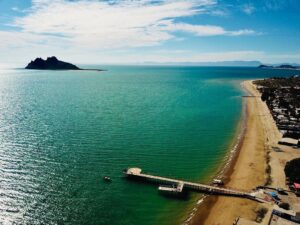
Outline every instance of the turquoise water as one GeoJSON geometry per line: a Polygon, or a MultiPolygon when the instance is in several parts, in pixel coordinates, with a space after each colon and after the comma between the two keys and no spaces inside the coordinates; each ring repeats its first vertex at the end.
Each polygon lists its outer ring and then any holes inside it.
{"type": "Polygon", "coordinates": [[[185,218],[187,208],[196,200],[192,198],[182,201],[163,197],[158,194],[155,186],[128,181],[122,177],[122,169],[129,167],[141,167],[145,172],[193,181],[205,182],[222,160],[233,136],[242,111],[242,91],[239,84],[242,80],[269,76],[292,75],[294,71],[264,70],[246,68],[160,67],[106,66],[107,72],[75,71],[42,71],[4,70],[0,72],[0,223],[5,225],[14,222],[18,224],[129,225],[172,224],[185,218]],[[106,184],[101,177],[106,175],[110,176],[113,181],[106,184]]]}

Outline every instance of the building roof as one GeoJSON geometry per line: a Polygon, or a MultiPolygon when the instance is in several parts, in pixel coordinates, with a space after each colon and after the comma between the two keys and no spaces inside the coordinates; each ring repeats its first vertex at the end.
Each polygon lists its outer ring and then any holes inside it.
{"type": "Polygon", "coordinates": [[[292,216],[296,216],[296,212],[292,210],[286,210],[282,208],[281,209],[278,205],[274,205],[273,208],[273,212],[276,211],[282,214],[286,214],[292,216]]]}
{"type": "Polygon", "coordinates": [[[298,144],[298,140],[297,139],[289,138],[283,138],[279,141],[282,143],[287,143],[291,144],[296,145],[298,144]]]}
{"type": "Polygon", "coordinates": [[[300,184],[296,183],[294,183],[294,187],[297,189],[300,189],[300,184]]]}
{"type": "Polygon", "coordinates": [[[298,225],[298,223],[290,221],[284,218],[282,218],[277,215],[272,214],[269,222],[270,225],[298,225]]]}
{"type": "Polygon", "coordinates": [[[277,197],[277,193],[276,192],[272,192],[269,194],[273,197],[277,197]]]}

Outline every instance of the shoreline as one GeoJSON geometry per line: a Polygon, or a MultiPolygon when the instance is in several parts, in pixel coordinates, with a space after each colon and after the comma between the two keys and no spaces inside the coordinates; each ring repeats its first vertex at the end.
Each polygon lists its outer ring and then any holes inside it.
{"type": "MultiPolygon", "coordinates": [[[[237,131],[229,148],[224,161],[218,170],[215,177],[222,177],[225,183],[225,187],[231,187],[237,189],[250,190],[266,182],[267,154],[266,147],[268,138],[266,138],[266,132],[260,118],[256,116],[263,110],[258,104],[257,97],[243,99],[243,112],[239,123],[237,127],[237,131]],[[257,146],[258,152],[252,150],[252,157],[248,157],[249,151],[257,146]],[[248,176],[255,175],[257,177],[254,180],[246,179],[248,173],[248,176]],[[239,185],[244,181],[244,185],[239,185]],[[258,159],[260,163],[256,164],[258,159]],[[258,173],[260,175],[258,176],[254,174],[258,173]],[[255,132],[259,130],[261,132],[255,132]]],[[[215,223],[218,224],[232,224],[236,217],[241,216],[251,220],[255,219],[256,214],[255,212],[259,206],[257,203],[247,199],[242,199],[219,196],[205,196],[197,208],[197,211],[188,224],[205,224],[210,225],[215,223]]],[[[244,90],[252,96],[260,96],[260,95],[250,80],[241,83],[244,90]]]]}

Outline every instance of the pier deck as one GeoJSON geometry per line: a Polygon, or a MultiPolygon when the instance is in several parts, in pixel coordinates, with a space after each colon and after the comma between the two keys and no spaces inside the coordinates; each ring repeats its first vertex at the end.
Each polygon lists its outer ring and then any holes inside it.
{"type": "MultiPolygon", "coordinates": [[[[129,177],[133,177],[140,178],[147,181],[154,182],[160,184],[164,184],[174,186],[172,187],[176,186],[176,188],[170,188],[174,193],[175,189],[179,193],[183,191],[183,189],[191,190],[195,191],[202,192],[209,194],[215,194],[232,196],[246,198],[262,202],[266,202],[263,199],[256,197],[255,192],[251,193],[249,192],[245,192],[231,189],[219,187],[208,185],[197,183],[180,180],[174,179],[158,176],[151,175],[142,173],[142,170],[139,168],[130,168],[125,171],[125,174],[129,177]]],[[[168,191],[168,188],[161,187],[158,189],[164,191],[168,191]]]]}

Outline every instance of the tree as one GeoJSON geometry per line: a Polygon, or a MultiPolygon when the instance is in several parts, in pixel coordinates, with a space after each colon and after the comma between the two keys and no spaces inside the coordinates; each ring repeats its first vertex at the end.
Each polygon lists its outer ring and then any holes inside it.
{"type": "Polygon", "coordinates": [[[288,177],[291,183],[300,183],[300,158],[296,158],[286,163],[285,169],[284,169],[286,177],[288,177]]]}

